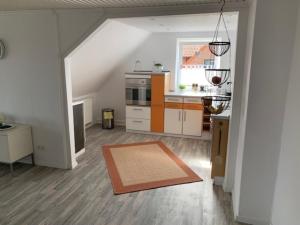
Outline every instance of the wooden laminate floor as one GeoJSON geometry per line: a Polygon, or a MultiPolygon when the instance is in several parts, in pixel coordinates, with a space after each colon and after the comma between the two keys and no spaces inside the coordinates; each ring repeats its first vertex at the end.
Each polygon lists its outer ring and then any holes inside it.
{"type": "Polygon", "coordinates": [[[22,164],[16,164],[16,176],[12,177],[9,173],[8,165],[0,164],[0,225],[7,225],[141,225],[238,225],[233,220],[231,196],[223,192],[221,187],[214,186],[210,178],[209,157],[209,142],[205,141],[170,137],[126,133],[124,129],[119,127],[113,130],[102,130],[96,126],[87,130],[87,142],[86,153],[79,158],[79,166],[73,170],[63,170],[44,167],[34,167],[30,165],[22,164]],[[113,194],[110,181],[103,158],[101,148],[102,144],[128,143],[146,141],[161,140],[203,178],[203,182],[173,186],[116,196],[113,194]]]}

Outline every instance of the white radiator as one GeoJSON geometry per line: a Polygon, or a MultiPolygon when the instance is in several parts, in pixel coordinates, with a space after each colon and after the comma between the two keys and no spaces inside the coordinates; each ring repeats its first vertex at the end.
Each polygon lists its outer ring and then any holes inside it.
{"type": "Polygon", "coordinates": [[[93,99],[91,98],[87,98],[83,100],[84,102],[84,122],[86,126],[88,125],[92,125],[93,119],[93,99]]]}

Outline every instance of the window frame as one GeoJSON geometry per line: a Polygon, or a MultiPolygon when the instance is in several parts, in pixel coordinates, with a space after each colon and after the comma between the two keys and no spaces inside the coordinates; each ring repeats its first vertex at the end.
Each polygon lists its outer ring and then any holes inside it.
{"type": "MultiPolygon", "coordinates": [[[[176,85],[175,90],[178,90],[179,88],[180,83],[181,79],[181,68],[183,51],[183,45],[191,44],[208,45],[209,41],[210,43],[212,39],[212,37],[210,38],[177,38],[176,49],[176,57],[175,84],[176,85]]],[[[219,60],[217,56],[214,61],[218,64],[216,65],[220,65],[220,58],[219,60]]]]}

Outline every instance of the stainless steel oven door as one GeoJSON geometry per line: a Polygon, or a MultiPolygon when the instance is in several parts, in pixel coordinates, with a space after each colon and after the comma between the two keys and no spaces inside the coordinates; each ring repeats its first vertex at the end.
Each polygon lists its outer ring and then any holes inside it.
{"type": "Polygon", "coordinates": [[[126,79],[126,104],[129,105],[137,105],[146,106],[151,105],[151,80],[149,79],[135,79],[129,78],[131,79],[126,79]]]}

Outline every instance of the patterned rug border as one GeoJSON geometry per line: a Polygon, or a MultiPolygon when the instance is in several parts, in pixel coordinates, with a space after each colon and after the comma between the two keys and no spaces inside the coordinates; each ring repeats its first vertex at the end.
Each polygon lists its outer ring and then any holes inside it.
{"type": "Polygon", "coordinates": [[[125,144],[109,145],[105,145],[102,147],[103,151],[103,155],[106,162],[107,169],[110,177],[113,188],[114,194],[121,194],[139,191],[157,188],[168,186],[183,184],[202,181],[204,180],[201,178],[185,163],[171,150],[161,141],[152,141],[150,142],[145,142],[125,144]],[[164,180],[138,184],[126,186],[122,184],[120,176],[109,148],[117,148],[135,146],[144,145],[148,145],[150,144],[158,144],[163,151],[186,173],[188,177],[164,180]]]}

